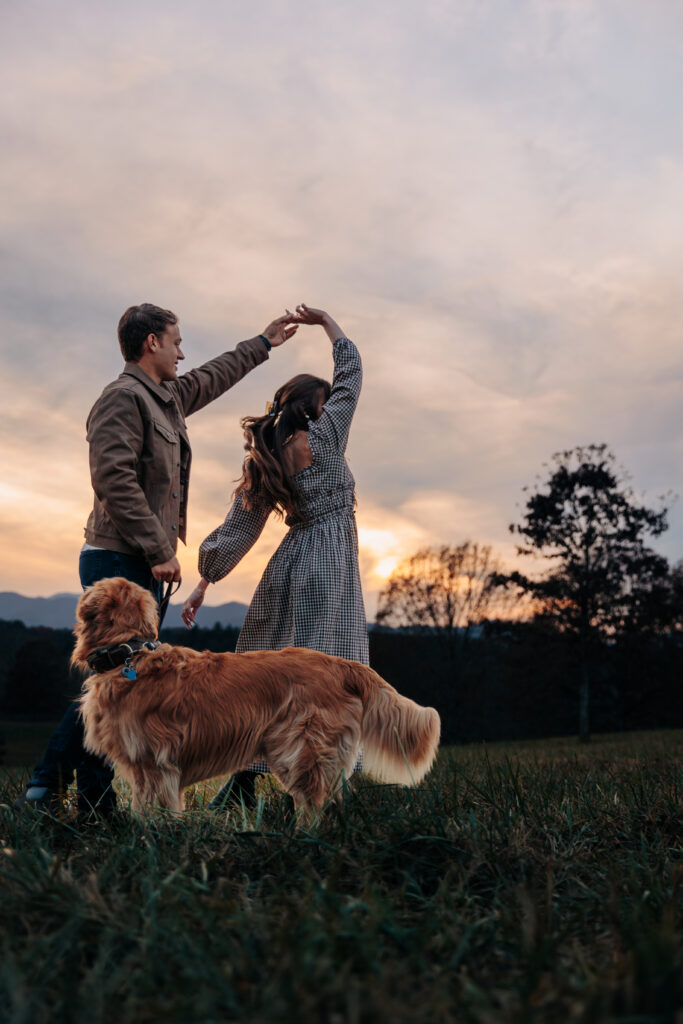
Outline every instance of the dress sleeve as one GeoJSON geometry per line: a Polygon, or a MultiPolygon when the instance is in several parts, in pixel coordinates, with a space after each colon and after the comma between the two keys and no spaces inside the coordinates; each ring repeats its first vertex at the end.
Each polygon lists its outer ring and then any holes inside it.
{"type": "Polygon", "coordinates": [[[309,436],[341,453],[345,451],[352,421],[362,385],[362,364],[359,352],[353,342],[349,338],[342,337],[333,342],[334,373],[330,398],[325,402],[320,419],[309,424],[309,436]]]}
{"type": "Polygon", "coordinates": [[[205,539],[200,546],[198,567],[202,577],[213,583],[223,579],[239,562],[252,547],[262,532],[271,510],[263,504],[255,504],[248,510],[244,508],[241,494],[237,494],[224,522],[205,539]]]}

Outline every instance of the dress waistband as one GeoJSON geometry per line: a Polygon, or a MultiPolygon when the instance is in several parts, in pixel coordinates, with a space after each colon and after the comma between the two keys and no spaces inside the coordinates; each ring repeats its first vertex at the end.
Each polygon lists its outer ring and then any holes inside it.
{"type": "Polygon", "coordinates": [[[312,517],[310,517],[303,521],[296,521],[290,524],[290,529],[303,529],[316,524],[333,519],[350,517],[355,520],[355,509],[341,508],[328,511],[312,517]]]}

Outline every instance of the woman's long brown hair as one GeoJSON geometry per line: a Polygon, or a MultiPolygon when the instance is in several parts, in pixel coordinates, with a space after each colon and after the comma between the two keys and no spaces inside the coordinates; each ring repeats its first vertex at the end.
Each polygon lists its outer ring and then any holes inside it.
{"type": "Polygon", "coordinates": [[[297,518],[301,515],[296,492],[283,467],[282,453],[285,445],[297,430],[307,430],[309,421],[317,418],[320,398],[327,402],[331,392],[329,381],[307,374],[299,374],[280,387],[275,394],[272,411],[263,416],[243,418],[241,422],[244,432],[247,455],[243,463],[243,473],[234,494],[241,494],[244,508],[251,509],[255,502],[264,502],[281,516],[285,514],[297,518]]]}

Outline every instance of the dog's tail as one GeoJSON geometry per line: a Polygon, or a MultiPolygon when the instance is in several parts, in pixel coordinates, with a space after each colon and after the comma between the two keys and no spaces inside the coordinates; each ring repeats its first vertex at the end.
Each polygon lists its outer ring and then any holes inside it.
{"type": "Polygon", "coordinates": [[[403,696],[371,669],[359,663],[351,663],[352,687],[356,689],[364,707],[361,729],[361,743],[363,750],[363,769],[383,782],[411,785],[420,781],[427,773],[434,762],[440,739],[440,717],[435,709],[421,706],[403,696]]]}

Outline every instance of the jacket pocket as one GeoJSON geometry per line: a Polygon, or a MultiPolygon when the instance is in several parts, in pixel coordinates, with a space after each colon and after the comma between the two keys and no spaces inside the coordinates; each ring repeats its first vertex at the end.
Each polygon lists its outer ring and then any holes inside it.
{"type": "Polygon", "coordinates": [[[179,489],[174,485],[179,479],[180,446],[178,435],[174,433],[172,426],[159,419],[152,418],[150,424],[151,429],[149,433],[144,456],[139,465],[139,479],[146,498],[152,511],[163,521],[162,511],[168,505],[171,491],[179,489]]]}
{"type": "Polygon", "coordinates": [[[154,418],[153,423],[155,431],[159,433],[166,441],[172,444],[178,444],[178,437],[168,426],[154,418]]]}

